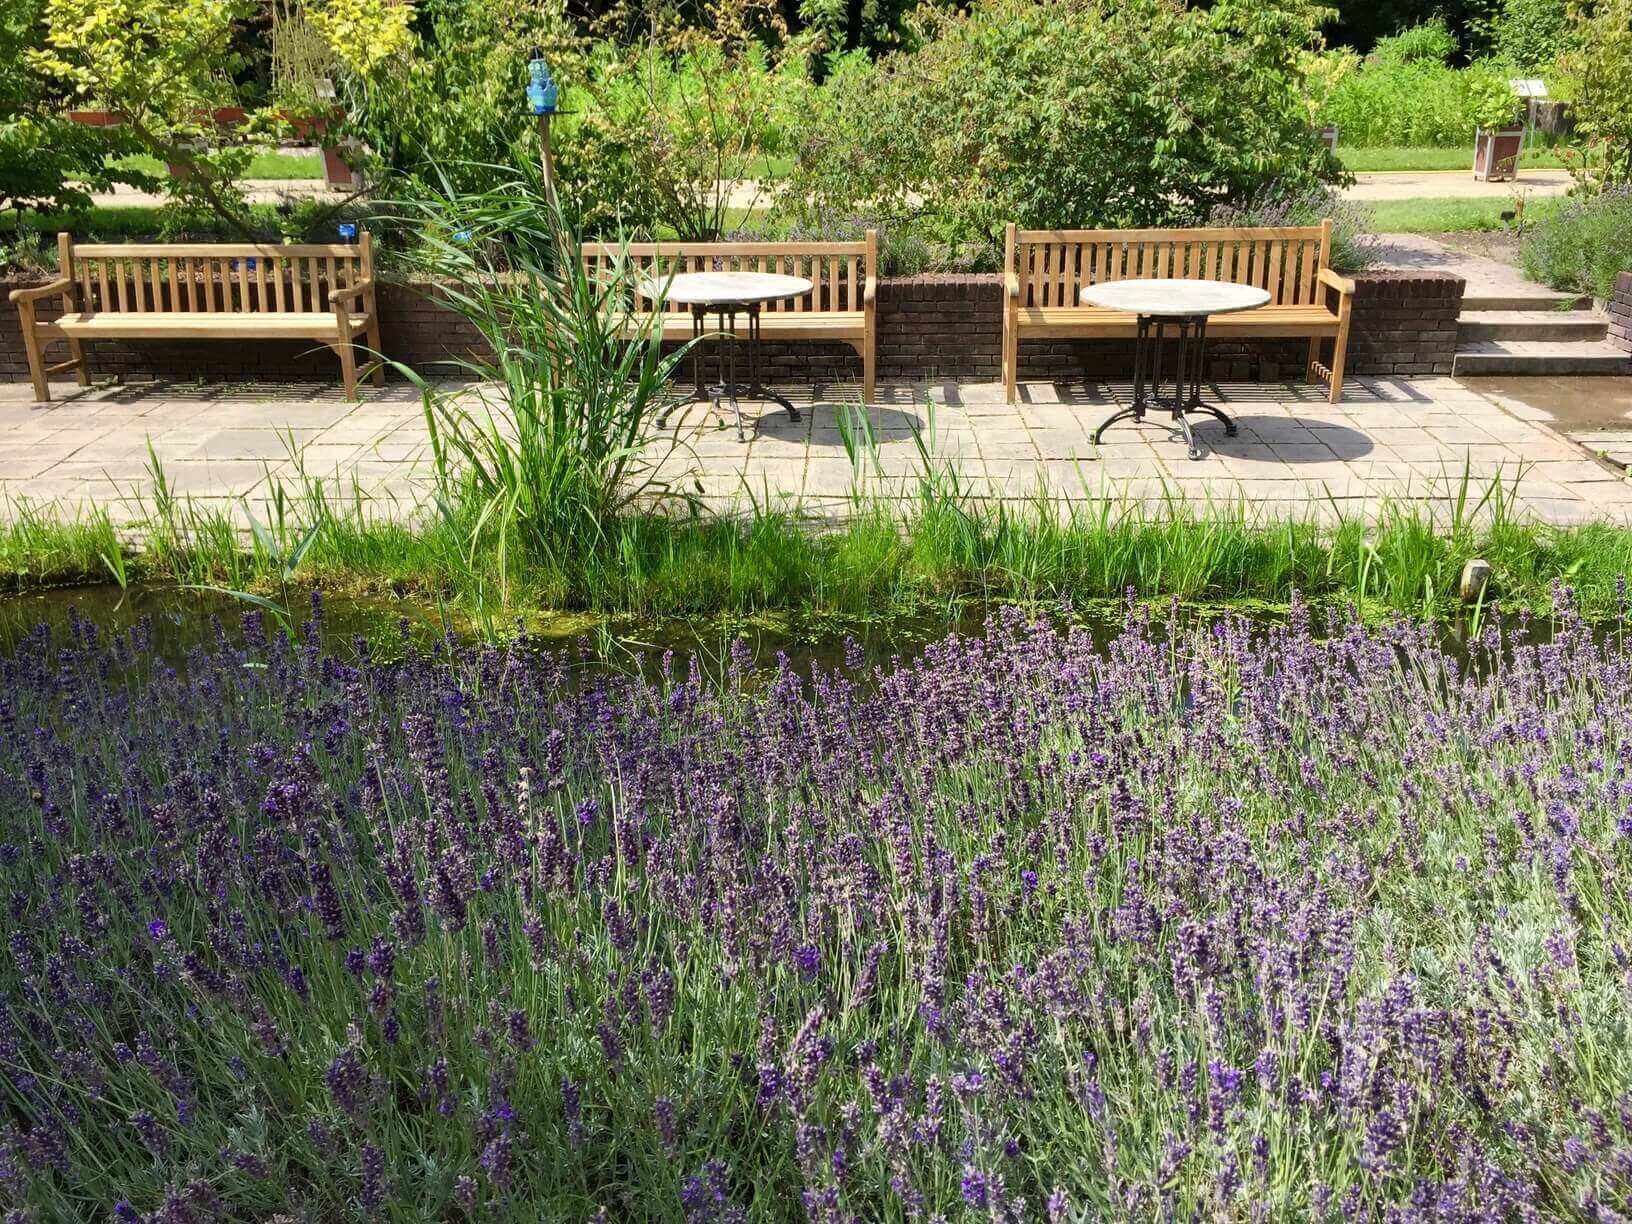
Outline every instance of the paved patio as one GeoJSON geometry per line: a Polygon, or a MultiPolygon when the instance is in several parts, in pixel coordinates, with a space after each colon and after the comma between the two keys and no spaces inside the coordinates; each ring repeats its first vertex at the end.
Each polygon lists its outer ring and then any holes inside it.
{"type": "MultiPolygon", "coordinates": [[[[1500,477],[1518,514],[1560,524],[1598,519],[1632,524],[1632,487],[1621,468],[1574,441],[1510,391],[1490,395],[1448,378],[1409,380],[1360,377],[1349,381],[1342,404],[1329,406],[1319,388],[1292,384],[1215,385],[1211,396],[1240,420],[1236,438],[1204,418],[1195,428],[1209,453],[1194,462],[1164,424],[1118,425],[1095,447],[1090,433],[1130,392],[1126,383],[1025,383],[1018,405],[1007,405],[997,385],[884,385],[868,416],[876,443],[858,473],[847,453],[838,423],[839,404],[856,398],[852,386],[788,387],[806,411],[796,425],[779,410],[766,412],[746,444],[718,425],[705,405],[693,405],[651,450],[660,475],[722,507],[754,499],[798,505],[814,513],[843,513],[857,484],[880,496],[910,496],[921,463],[915,428],[975,497],[1110,497],[1154,505],[1166,499],[1241,504],[1266,515],[1372,515],[1389,500],[1413,499],[1448,514],[1465,469],[1479,495],[1500,477]]],[[[347,403],[335,387],[316,385],[117,385],[81,390],[66,384],[57,403],[35,406],[25,385],[0,385],[0,435],[6,439],[0,473],[0,503],[104,504],[120,519],[141,517],[154,492],[149,443],[172,493],[235,508],[247,500],[258,514],[277,483],[291,492],[303,476],[323,478],[337,494],[359,490],[380,513],[404,517],[422,505],[431,480],[427,438],[419,397],[406,384],[366,389],[361,404],[347,403]]]]}

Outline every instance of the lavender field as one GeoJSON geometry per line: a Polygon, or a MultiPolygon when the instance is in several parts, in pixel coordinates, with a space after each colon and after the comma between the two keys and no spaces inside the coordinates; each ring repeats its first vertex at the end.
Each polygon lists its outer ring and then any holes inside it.
{"type": "Polygon", "coordinates": [[[732,665],[714,681],[678,660],[646,679],[581,667],[573,657],[452,643],[394,654],[289,641],[255,620],[170,669],[143,633],[36,635],[0,666],[0,1093],[0,1215],[21,1221],[405,1220],[1617,1219],[1632,1211],[1632,682],[1624,619],[1591,631],[1564,607],[1548,635],[1494,622],[1460,666],[1420,624],[1313,637],[1301,612],[1285,627],[1152,625],[1135,609],[1110,647],[1013,612],[897,666],[812,674],[732,665]]]}

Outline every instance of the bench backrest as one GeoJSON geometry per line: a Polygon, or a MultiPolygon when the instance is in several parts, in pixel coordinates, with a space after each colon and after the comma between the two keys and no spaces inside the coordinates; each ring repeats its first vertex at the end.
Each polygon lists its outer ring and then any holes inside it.
{"type": "Polygon", "coordinates": [[[356,244],[74,244],[66,234],[59,239],[62,272],[73,279],[74,308],[87,312],[152,313],[296,313],[329,311],[329,291],[347,288],[373,276],[371,240],[365,231],[356,244]]]}
{"type": "Polygon", "coordinates": [[[1101,282],[1147,278],[1194,278],[1249,284],[1268,290],[1273,305],[1310,305],[1318,302],[1317,272],[1328,265],[1331,249],[1331,221],[1318,226],[1128,230],[1021,230],[1011,225],[1007,230],[1006,265],[1018,277],[1022,307],[1077,306],[1081,288],[1101,282]]]}
{"type": "MultiPolygon", "coordinates": [[[[640,290],[646,285],[660,285],[680,272],[707,271],[749,271],[801,276],[812,281],[813,291],[800,297],[765,304],[763,310],[781,312],[862,312],[866,278],[877,274],[877,232],[869,230],[863,240],[844,242],[739,242],[585,243],[582,249],[583,262],[592,276],[604,275],[615,266],[621,251],[635,283],[635,309],[643,311],[654,309],[654,297],[640,290]]],[[[689,307],[667,302],[665,313],[687,314],[689,307]]]]}

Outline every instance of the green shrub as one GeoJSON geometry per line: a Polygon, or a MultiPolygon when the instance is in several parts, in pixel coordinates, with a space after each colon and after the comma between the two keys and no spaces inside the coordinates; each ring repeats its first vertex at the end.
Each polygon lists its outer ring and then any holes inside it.
{"type": "Polygon", "coordinates": [[[1619,272],[1632,271],[1632,186],[1623,186],[1575,202],[1561,212],[1541,221],[1526,237],[1521,251],[1526,275],[1558,289],[1609,297],[1619,272]]]}
{"type": "Polygon", "coordinates": [[[1386,64],[1430,63],[1443,66],[1458,50],[1457,38],[1450,31],[1443,17],[1435,17],[1429,21],[1401,30],[1395,34],[1378,39],[1371,53],[1376,60],[1386,64]]]}
{"type": "Polygon", "coordinates": [[[993,241],[1008,220],[1036,226],[1180,224],[1200,220],[1218,205],[1250,198],[1276,180],[1307,187],[1342,171],[1312,136],[1303,102],[1302,50],[1313,41],[1318,10],[1297,0],[1255,5],[1226,0],[1203,12],[1170,0],[983,0],[966,13],[932,10],[918,50],[883,57],[877,64],[848,63],[803,103],[792,133],[797,162],[781,201],[802,222],[867,210],[886,220],[912,221],[929,242],[993,241]]]}
{"type": "Polygon", "coordinates": [[[1338,124],[1343,142],[1351,147],[1471,147],[1475,129],[1500,111],[1511,117],[1519,108],[1508,82],[1512,67],[1487,60],[1459,69],[1428,61],[1363,64],[1336,77],[1316,107],[1317,122],[1338,124]]]}
{"type": "MultiPolygon", "coordinates": [[[[580,41],[556,10],[536,2],[511,5],[488,4],[483,0],[431,0],[420,8],[416,48],[385,71],[355,86],[350,101],[351,130],[369,146],[387,169],[412,179],[427,175],[429,166],[437,166],[437,176],[454,176],[459,190],[480,191],[490,184],[489,166],[537,163],[536,127],[521,98],[531,47],[542,46],[556,76],[565,82],[579,78],[580,41]]],[[[570,99],[563,97],[562,109],[570,109],[570,99]]]]}
{"type": "Polygon", "coordinates": [[[653,31],[632,46],[597,45],[581,90],[582,112],[563,134],[575,179],[568,188],[579,224],[592,231],[673,235],[688,239],[712,239],[740,226],[742,211],[770,204],[770,189],[757,189],[772,180],[774,164],[786,155],[786,126],[795,101],[806,88],[805,57],[782,40],[774,14],[754,0],[733,0],[714,9],[715,25],[707,32],[683,25],[653,31]]]}

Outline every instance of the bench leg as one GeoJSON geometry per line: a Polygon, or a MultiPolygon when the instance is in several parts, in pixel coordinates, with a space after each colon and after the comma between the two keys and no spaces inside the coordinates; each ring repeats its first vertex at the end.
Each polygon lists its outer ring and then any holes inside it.
{"type": "Polygon", "coordinates": [[[354,345],[349,337],[342,337],[335,346],[340,359],[343,389],[345,397],[349,400],[358,400],[357,389],[356,366],[354,345]]]}
{"type": "Polygon", "coordinates": [[[381,330],[376,318],[372,315],[367,329],[368,343],[373,353],[372,359],[374,366],[371,376],[373,384],[377,387],[383,387],[385,383],[381,330]]]}
{"type": "Polygon", "coordinates": [[[1315,369],[1320,357],[1320,337],[1310,337],[1308,346],[1306,366],[1306,383],[1315,383],[1319,377],[1315,369]]]}
{"type": "Polygon", "coordinates": [[[1000,360],[1005,402],[1012,404],[1017,401],[1018,361],[1018,321],[1012,316],[1006,299],[1000,350],[1000,360]]]}
{"type": "Polygon", "coordinates": [[[50,402],[50,392],[45,367],[42,344],[36,330],[35,308],[33,302],[20,302],[18,306],[19,319],[34,393],[38,402],[50,402]]]}
{"type": "Polygon", "coordinates": [[[1333,359],[1330,366],[1329,403],[1334,405],[1340,402],[1346,361],[1346,336],[1340,334],[1334,341],[1333,359]]]}
{"type": "Polygon", "coordinates": [[[89,386],[90,382],[87,363],[82,341],[75,338],[70,338],[67,343],[71,358],[75,365],[75,372],[77,381],[80,386],[89,386]]]}

